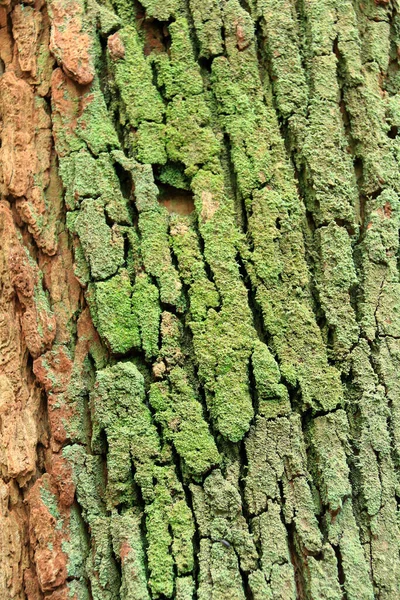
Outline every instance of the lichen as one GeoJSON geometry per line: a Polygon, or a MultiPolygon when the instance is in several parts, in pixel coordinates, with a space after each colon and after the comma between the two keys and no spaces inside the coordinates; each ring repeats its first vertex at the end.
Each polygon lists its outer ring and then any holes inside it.
{"type": "Polygon", "coordinates": [[[109,346],[113,353],[118,354],[125,354],[134,347],[140,349],[141,343],[137,314],[132,308],[132,296],[133,288],[130,282],[129,276],[126,270],[122,269],[119,273],[104,281],[98,282],[94,284],[94,289],[96,308],[96,318],[98,330],[100,334],[109,346]]]}

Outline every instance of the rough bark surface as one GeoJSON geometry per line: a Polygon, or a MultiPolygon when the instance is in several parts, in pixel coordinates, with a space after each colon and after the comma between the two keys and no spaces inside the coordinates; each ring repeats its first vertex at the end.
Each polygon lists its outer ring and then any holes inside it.
{"type": "Polygon", "coordinates": [[[400,596],[400,532],[398,522],[400,458],[400,285],[399,277],[400,159],[400,18],[393,0],[141,0],[0,0],[0,598],[7,600],[397,600],[400,596]]]}

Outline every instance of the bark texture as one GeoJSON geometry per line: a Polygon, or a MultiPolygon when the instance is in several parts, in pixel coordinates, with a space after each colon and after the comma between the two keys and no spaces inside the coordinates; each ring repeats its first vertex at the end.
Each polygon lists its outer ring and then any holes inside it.
{"type": "Polygon", "coordinates": [[[0,0],[0,597],[7,600],[397,600],[400,596],[400,532],[398,522],[400,447],[400,293],[399,268],[400,171],[400,18],[393,0],[110,0],[0,0]]]}

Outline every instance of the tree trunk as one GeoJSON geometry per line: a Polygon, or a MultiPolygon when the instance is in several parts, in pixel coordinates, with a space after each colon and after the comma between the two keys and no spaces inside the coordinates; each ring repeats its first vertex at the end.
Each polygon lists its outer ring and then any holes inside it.
{"type": "Polygon", "coordinates": [[[0,0],[0,275],[0,596],[6,600],[339,600],[400,599],[400,533],[398,523],[400,447],[400,287],[398,262],[400,195],[400,19],[393,0],[144,0],[0,0]]]}

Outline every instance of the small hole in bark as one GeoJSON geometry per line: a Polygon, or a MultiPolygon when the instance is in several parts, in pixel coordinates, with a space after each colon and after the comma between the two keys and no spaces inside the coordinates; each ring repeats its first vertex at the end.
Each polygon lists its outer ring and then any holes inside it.
{"type": "Polygon", "coordinates": [[[169,185],[158,183],[159,193],[158,201],[162,205],[171,213],[182,215],[190,215],[194,210],[194,204],[193,195],[190,191],[179,189],[169,185]]]}
{"type": "Polygon", "coordinates": [[[4,74],[5,70],[5,65],[4,61],[0,58],[0,76],[4,74]]]}
{"type": "Polygon", "coordinates": [[[392,126],[387,135],[388,135],[389,138],[394,139],[397,137],[398,133],[398,127],[396,126],[392,126]]]}

